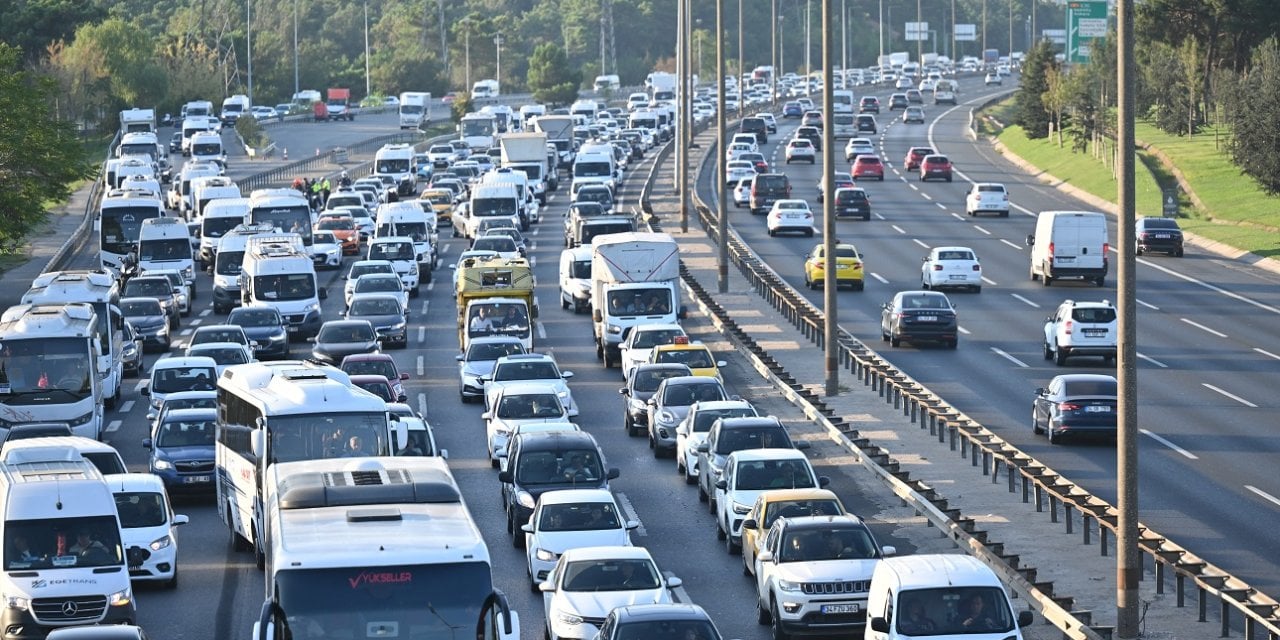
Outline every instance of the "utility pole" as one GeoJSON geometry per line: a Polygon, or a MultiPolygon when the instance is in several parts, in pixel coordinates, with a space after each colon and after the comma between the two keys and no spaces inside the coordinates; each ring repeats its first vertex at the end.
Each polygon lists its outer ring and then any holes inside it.
{"type": "Polygon", "coordinates": [[[298,17],[297,0],[293,0],[293,37],[294,69],[294,97],[300,92],[299,72],[298,27],[298,17]]]}
{"type": "Polygon", "coordinates": [[[988,48],[987,41],[987,4],[988,0],[982,0],[982,47],[983,53],[988,48]]]}
{"type": "Polygon", "coordinates": [[[785,68],[785,31],[782,27],[784,23],[784,15],[780,14],[777,17],[777,29],[779,48],[778,46],[779,67],[775,71],[775,75],[781,72],[782,69],[785,68]]]}
{"type": "Polygon", "coordinates": [[[715,0],[716,4],[717,94],[717,145],[716,149],[718,222],[717,226],[718,234],[718,274],[717,281],[719,293],[728,293],[728,261],[727,238],[728,229],[727,218],[728,209],[726,202],[726,122],[725,107],[726,77],[724,37],[724,0],[715,0]]]}
{"type": "Polygon", "coordinates": [[[365,97],[369,96],[371,92],[370,75],[370,62],[369,58],[370,54],[369,39],[368,4],[367,0],[363,4],[364,10],[364,52],[365,72],[366,86],[365,97]]]}
{"type": "Polygon", "coordinates": [[[471,33],[472,23],[467,22],[464,34],[464,61],[465,85],[464,90],[470,92],[472,88],[469,58],[469,40],[471,33]]]}
{"type": "Polygon", "coordinates": [[[878,30],[879,40],[879,56],[877,59],[877,65],[880,65],[885,53],[884,30],[884,0],[879,0],[878,30]]]}
{"type": "Polygon", "coordinates": [[[921,72],[923,72],[922,58],[923,46],[923,39],[927,32],[922,28],[923,24],[922,11],[922,0],[917,0],[917,36],[917,55],[915,62],[920,65],[921,72]]]}
{"type": "Polygon", "coordinates": [[[252,51],[251,26],[251,9],[250,0],[246,0],[246,42],[247,64],[247,94],[250,104],[254,104],[253,99],[252,51]]]}
{"type": "MultiPolygon", "coordinates": [[[[830,397],[839,393],[837,292],[838,288],[836,256],[835,250],[836,240],[834,181],[835,154],[834,127],[828,124],[822,130],[823,187],[824,300],[825,394],[830,397]]],[[[832,0],[821,0],[823,85],[822,116],[824,123],[832,123],[834,110],[832,95],[833,91],[834,44],[832,0]]]]}
{"type": "Polygon", "coordinates": [[[444,11],[444,0],[437,0],[440,42],[441,50],[441,58],[444,69],[449,69],[449,59],[446,36],[445,18],[444,11]]]}
{"type": "Polygon", "coordinates": [[[1014,31],[1013,27],[1014,21],[1014,0],[1009,0],[1009,7],[1008,30],[1009,33],[1007,54],[1010,59],[1010,64],[1012,64],[1013,40],[1013,35],[1014,31]]]}
{"type": "Polygon", "coordinates": [[[775,110],[777,106],[777,80],[781,70],[779,67],[778,54],[778,29],[780,18],[778,11],[778,0],[771,0],[771,18],[770,22],[771,30],[771,51],[770,64],[773,70],[771,76],[771,103],[775,110]]]}
{"type": "Polygon", "coordinates": [[[1134,0],[1117,0],[1117,133],[1119,180],[1117,196],[1120,212],[1118,223],[1118,313],[1119,347],[1117,368],[1119,424],[1117,439],[1118,520],[1117,525],[1117,618],[1116,637],[1125,640],[1137,638],[1139,634],[1139,584],[1142,558],[1138,548],[1138,456],[1136,318],[1136,263],[1134,237],[1136,217],[1135,178],[1135,98],[1136,73],[1134,58],[1134,0]]]}
{"type": "Polygon", "coordinates": [[[688,33],[688,4],[691,0],[677,0],[677,76],[680,83],[680,89],[677,93],[678,105],[677,125],[675,129],[677,149],[677,162],[675,187],[680,199],[679,207],[681,232],[688,232],[688,177],[687,164],[689,159],[688,142],[689,124],[691,120],[687,93],[691,86],[688,33]]]}
{"type": "Polygon", "coordinates": [[[494,35],[494,42],[496,49],[496,73],[495,80],[498,84],[499,90],[499,96],[501,93],[501,47],[503,40],[501,32],[494,35]]]}
{"type": "Polygon", "coordinates": [[[743,80],[745,76],[745,70],[744,27],[743,0],[738,0],[738,76],[737,80],[738,94],[738,110],[739,118],[744,113],[745,107],[745,84],[743,80]]]}
{"type": "Polygon", "coordinates": [[[812,70],[811,61],[811,0],[805,0],[805,96],[811,95],[811,74],[812,70]]]}
{"type": "Polygon", "coordinates": [[[956,38],[956,0],[951,0],[951,46],[949,51],[949,55],[952,59],[957,65],[960,57],[957,50],[958,42],[956,38]]]}

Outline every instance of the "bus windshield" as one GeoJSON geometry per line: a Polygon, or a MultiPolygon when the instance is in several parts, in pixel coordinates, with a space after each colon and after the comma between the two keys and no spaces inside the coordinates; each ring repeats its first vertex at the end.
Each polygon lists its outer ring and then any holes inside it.
{"type": "Polygon", "coordinates": [[[381,413],[313,413],[287,416],[273,416],[268,418],[268,428],[270,435],[269,454],[273,463],[346,457],[383,456],[391,455],[391,446],[387,434],[387,417],[381,413]]]}
{"type": "MultiPolygon", "coordinates": [[[[291,628],[293,638],[364,638],[367,628],[398,629],[398,637],[410,640],[460,637],[458,630],[473,630],[486,600],[492,592],[490,566],[484,562],[429,564],[278,571],[273,577],[284,623],[291,628]]],[[[291,634],[287,629],[282,638],[291,634]]]]}
{"type": "Polygon", "coordinates": [[[100,248],[104,252],[125,256],[135,246],[139,238],[142,222],[147,219],[162,217],[162,213],[157,203],[149,206],[103,208],[100,215],[101,222],[100,248]]]}
{"type": "Polygon", "coordinates": [[[475,136],[492,136],[495,129],[495,124],[493,119],[470,119],[468,120],[463,120],[461,124],[462,130],[462,136],[466,137],[475,136]]]}
{"type": "Polygon", "coordinates": [[[287,207],[256,208],[251,210],[249,223],[253,224],[262,223],[271,223],[283,233],[296,233],[300,235],[305,246],[310,246],[312,241],[311,212],[305,204],[287,207]]]}
{"type": "MultiPolygon", "coordinates": [[[[36,339],[0,340],[0,396],[7,395],[6,404],[28,404],[21,396],[33,394],[37,396],[33,402],[50,403],[55,397],[49,392],[62,391],[74,401],[88,397],[92,391],[90,374],[92,370],[88,343],[85,338],[44,338],[36,339]]],[[[56,398],[62,402],[66,398],[56,398]]]]}

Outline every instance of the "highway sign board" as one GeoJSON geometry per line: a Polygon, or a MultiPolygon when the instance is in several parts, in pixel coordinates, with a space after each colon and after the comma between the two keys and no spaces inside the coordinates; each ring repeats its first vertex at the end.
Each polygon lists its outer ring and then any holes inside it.
{"type": "Polygon", "coordinates": [[[929,22],[905,22],[905,34],[904,39],[907,41],[925,41],[929,40],[928,29],[929,31],[929,22]]]}
{"type": "Polygon", "coordinates": [[[1042,29],[1042,37],[1047,40],[1055,44],[1065,44],[1067,40],[1067,32],[1063,29],[1042,29]]]}
{"type": "Polygon", "coordinates": [[[976,41],[977,37],[976,24],[971,23],[967,24],[954,24],[954,39],[957,41],[976,41]]]}
{"type": "Polygon", "coordinates": [[[1094,39],[1105,37],[1108,30],[1108,0],[1068,0],[1067,4],[1066,45],[1067,61],[1075,63],[1087,63],[1090,58],[1090,45],[1094,39]]]}
{"type": "Polygon", "coordinates": [[[1163,217],[1177,217],[1179,212],[1178,189],[1174,188],[1167,188],[1162,190],[1162,213],[1163,217]]]}

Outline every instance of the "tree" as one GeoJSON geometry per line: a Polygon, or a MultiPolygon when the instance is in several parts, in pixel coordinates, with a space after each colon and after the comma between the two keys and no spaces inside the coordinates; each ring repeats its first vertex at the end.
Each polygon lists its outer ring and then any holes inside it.
{"type": "Polygon", "coordinates": [[[1016,106],[1014,123],[1022,127],[1026,136],[1031,139],[1044,138],[1048,136],[1050,118],[1042,97],[1049,88],[1046,79],[1046,69],[1057,66],[1052,47],[1047,40],[1042,40],[1026,54],[1021,74],[1021,87],[1016,96],[1016,106]]]}
{"type": "Polygon", "coordinates": [[[1059,148],[1063,147],[1064,112],[1070,101],[1074,82],[1073,75],[1062,70],[1056,65],[1050,65],[1045,68],[1044,78],[1047,88],[1041,97],[1044,106],[1051,118],[1052,130],[1056,135],[1059,148]]]}
{"type": "Polygon", "coordinates": [[[576,100],[578,87],[581,82],[581,71],[569,65],[564,50],[554,43],[543,43],[535,49],[530,60],[527,82],[535,100],[555,106],[568,104],[576,100]]]}
{"type": "Polygon", "coordinates": [[[90,177],[93,173],[71,123],[57,118],[51,106],[59,90],[53,81],[24,70],[19,50],[0,42],[0,184],[5,185],[0,191],[0,250],[13,251],[46,219],[45,202],[65,200],[70,195],[72,182],[90,177]]]}
{"type": "Polygon", "coordinates": [[[462,117],[473,110],[473,103],[472,98],[469,92],[459,92],[450,106],[451,118],[454,123],[461,123],[462,117]]]}
{"type": "Polygon", "coordinates": [[[1249,96],[1249,108],[1239,108],[1236,115],[1231,150],[1234,161],[1244,172],[1257,180],[1262,188],[1272,195],[1280,193],[1280,134],[1280,44],[1274,37],[1261,45],[1254,52],[1253,63],[1241,83],[1241,95],[1249,96]]]}

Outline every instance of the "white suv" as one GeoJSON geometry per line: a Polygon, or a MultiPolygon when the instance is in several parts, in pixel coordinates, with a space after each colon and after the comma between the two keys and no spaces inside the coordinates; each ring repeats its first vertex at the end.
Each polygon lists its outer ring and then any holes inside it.
{"type": "Polygon", "coordinates": [[[858,517],[846,514],[838,516],[813,516],[777,519],[766,534],[764,547],[755,559],[758,623],[772,625],[775,638],[799,634],[852,634],[860,638],[867,619],[866,607],[873,573],[880,558],[896,554],[896,549],[890,546],[880,547],[871,532],[858,517]]]}
{"type": "Polygon", "coordinates": [[[793,489],[826,487],[828,478],[817,476],[803,452],[789,448],[741,449],[731,454],[725,462],[723,474],[714,484],[714,501],[718,539],[725,540],[727,549],[731,554],[740,551],[742,524],[761,493],[773,489],[793,489]]]}
{"type": "Polygon", "coordinates": [[[1109,301],[1085,302],[1066,300],[1045,321],[1043,355],[1046,360],[1054,360],[1057,365],[1063,366],[1069,357],[1082,356],[1098,356],[1104,358],[1108,364],[1113,364],[1116,358],[1118,338],[1117,311],[1109,301]]]}
{"type": "Polygon", "coordinates": [[[970,216],[975,216],[979,213],[988,212],[994,213],[1001,217],[1008,217],[1010,205],[1007,189],[1002,183],[974,183],[966,197],[966,213],[970,216]]]}

